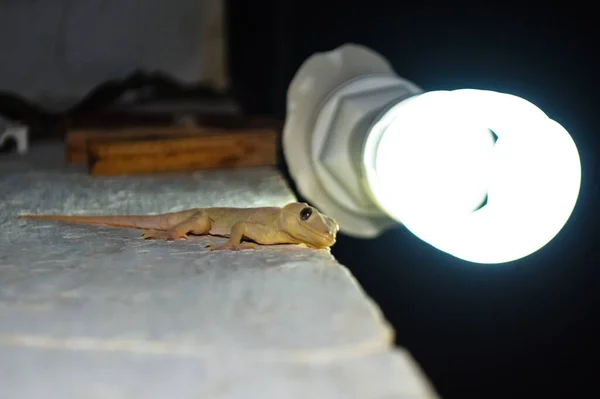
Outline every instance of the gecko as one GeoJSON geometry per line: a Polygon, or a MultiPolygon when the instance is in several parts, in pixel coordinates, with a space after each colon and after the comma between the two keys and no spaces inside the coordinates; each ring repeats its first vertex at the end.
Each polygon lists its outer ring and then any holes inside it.
{"type": "Polygon", "coordinates": [[[79,216],[55,215],[20,215],[18,218],[61,222],[75,224],[86,224],[145,230],[141,238],[159,240],[176,240],[187,239],[189,235],[208,235],[228,238],[227,242],[219,246],[209,243],[205,245],[212,250],[230,250],[255,249],[257,245],[296,244],[317,249],[328,249],[335,244],[339,226],[335,220],[303,202],[294,202],[281,207],[236,208],[226,207],[198,208],[175,212],[152,215],[79,216]]]}

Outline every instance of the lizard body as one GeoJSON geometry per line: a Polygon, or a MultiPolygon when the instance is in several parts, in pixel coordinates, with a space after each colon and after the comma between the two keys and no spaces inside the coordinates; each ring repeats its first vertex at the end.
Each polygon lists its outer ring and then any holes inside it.
{"type": "Polygon", "coordinates": [[[305,203],[294,202],[282,207],[240,208],[229,208],[221,207],[192,209],[183,211],[156,215],[81,216],[51,215],[22,215],[18,218],[54,221],[75,224],[87,224],[146,230],[142,237],[146,239],[169,240],[186,239],[189,234],[220,236],[229,238],[225,244],[211,248],[234,250],[254,248],[256,244],[270,245],[279,244],[302,244],[315,248],[330,248],[335,242],[339,227],[337,222],[305,203]],[[245,238],[252,243],[242,243],[245,238]]]}

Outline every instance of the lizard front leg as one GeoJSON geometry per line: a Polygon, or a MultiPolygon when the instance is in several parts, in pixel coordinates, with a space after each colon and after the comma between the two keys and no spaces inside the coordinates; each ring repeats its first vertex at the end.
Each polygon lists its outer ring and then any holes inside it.
{"type": "Polygon", "coordinates": [[[254,243],[242,243],[243,237],[262,244],[272,244],[285,243],[286,241],[281,235],[280,233],[273,228],[262,224],[245,222],[238,222],[232,227],[229,240],[225,244],[215,247],[209,244],[208,246],[215,250],[231,250],[254,249],[258,246],[254,243]]]}
{"type": "Polygon", "coordinates": [[[190,233],[197,235],[207,234],[211,228],[211,221],[207,213],[203,211],[201,211],[182,222],[164,231],[158,231],[152,230],[146,231],[141,238],[147,239],[164,240],[170,240],[187,239],[187,235],[190,233]]]}

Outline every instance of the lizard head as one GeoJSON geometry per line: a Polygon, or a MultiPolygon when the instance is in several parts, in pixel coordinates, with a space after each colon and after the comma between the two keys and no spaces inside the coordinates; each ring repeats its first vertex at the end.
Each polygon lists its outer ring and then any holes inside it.
{"type": "Polygon", "coordinates": [[[280,218],[281,226],[285,232],[294,238],[314,248],[327,248],[332,246],[336,241],[336,236],[339,229],[339,225],[334,219],[319,212],[316,208],[312,207],[305,203],[291,203],[282,208],[280,218]]]}

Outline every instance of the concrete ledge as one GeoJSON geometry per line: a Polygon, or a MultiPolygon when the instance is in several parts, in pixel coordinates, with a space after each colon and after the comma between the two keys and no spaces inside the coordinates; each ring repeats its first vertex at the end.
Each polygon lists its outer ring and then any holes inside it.
{"type": "Polygon", "coordinates": [[[155,213],[207,206],[253,206],[282,205],[294,199],[278,173],[270,169],[223,171],[131,178],[91,178],[79,171],[18,165],[28,159],[17,160],[0,175],[0,330],[0,395],[15,398],[141,397],[146,398],[431,398],[436,397],[406,352],[392,349],[393,332],[373,302],[364,293],[347,269],[336,262],[329,252],[286,246],[269,247],[235,253],[210,252],[201,245],[204,240],[221,241],[217,238],[196,238],[188,241],[162,242],[140,240],[140,231],[89,226],[74,226],[14,219],[20,213],[155,213]]]}

